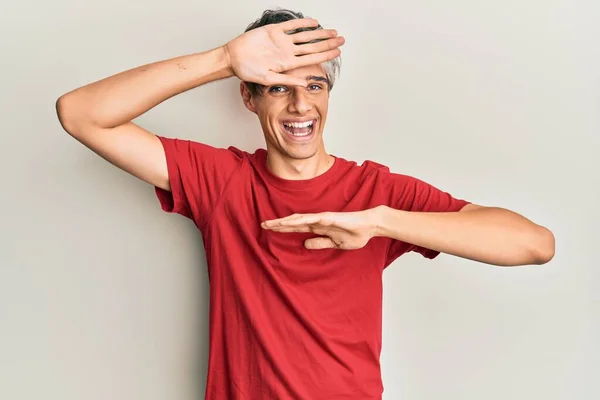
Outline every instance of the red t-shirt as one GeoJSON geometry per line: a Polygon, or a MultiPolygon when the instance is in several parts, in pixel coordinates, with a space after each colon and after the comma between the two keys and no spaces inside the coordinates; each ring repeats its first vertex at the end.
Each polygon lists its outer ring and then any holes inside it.
{"type": "Polygon", "coordinates": [[[384,237],[372,238],[363,249],[351,250],[326,249],[310,250],[303,247],[304,240],[314,235],[306,233],[280,233],[262,229],[260,222],[299,213],[359,211],[381,205],[412,211],[457,211],[468,203],[410,176],[391,173],[388,168],[369,160],[360,165],[336,156],[333,166],[324,174],[308,180],[286,180],[273,175],[266,165],[266,149],[250,153],[234,148],[222,149],[191,141],[160,137],[166,153],[171,192],[155,188],[163,210],[180,214],[192,220],[201,231],[206,252],[210,285],[209,354],[206,396],[208,400],[314,399],[366,400],[381,399],[383,389],[380,367],[380,354],[382,338],[382,275],[384,268],[405,252],[415,251],[428,258],[437,257],[438,252],[384,237]]]}

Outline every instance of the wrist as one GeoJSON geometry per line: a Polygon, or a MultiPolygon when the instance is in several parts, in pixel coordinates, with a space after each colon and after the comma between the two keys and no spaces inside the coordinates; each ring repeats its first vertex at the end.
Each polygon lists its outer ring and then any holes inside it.
{"type": "Polygon", "coordinates": [[[407,218],[411,213],[407,211],[396,209],[385,205],[381,205],[374,208],[374,237],[387,237],[402,240],[407,228],[409,221],[407,218]]]}
{"type": "Polygon", "coordinates": [[[388,218],[387,214],[390,208],[384,205],[380,205],[372,209],[373,213],[372,212],[373,217],[372,221],[373,227],[373,237],[380,237],[385,236],[385,224],[386,218],[388,218]]]}
{"type": "Polygon", "coordinates": [[[196,83],[204,84],[210,82],[228,78],[234,75],[229,64],[229,55],[224,46],[219,46],[204,52],[194,54],[192,59],[190,71],[198,80],[196,83]]]}
{"type": "Polygon", "coordinates": [[[231,61],[231,56],[229,50],[228,43],[227,43],[222,46],[216,49],[219,53],[221,61],[222,66],[230,75],[231,76],[235,75],[233,69],[231,61]]]}

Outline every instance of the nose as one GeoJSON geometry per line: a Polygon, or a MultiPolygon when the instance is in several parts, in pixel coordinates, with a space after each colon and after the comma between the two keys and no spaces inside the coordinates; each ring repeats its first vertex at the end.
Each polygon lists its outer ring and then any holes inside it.
{"type": "Polygon", "coordinates": [[[288,111],[292,113],[305,114],[312,109],[312,105],[303,87],[295,87],[288,106],[288,111]]]}

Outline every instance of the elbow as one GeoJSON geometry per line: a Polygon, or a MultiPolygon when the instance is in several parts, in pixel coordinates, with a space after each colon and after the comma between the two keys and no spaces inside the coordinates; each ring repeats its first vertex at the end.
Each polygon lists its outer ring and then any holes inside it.
{"type": "Polygon", "coordinates": [[[74,115],[73,101],[67,97],[69,95],[63,95],[56,100],[55,107],[56,112],[57,116],[62,128],[68,133],[72,136],[76,135],[78,123],[76,122],[77,120],[74,115]]]}
{"type": "Polygon", "coordinates": [[[532,264],[541,265],[545,264],[549,262],[554,258],[555,252],[555,238],[552,232],[548,229],[544,227],[539,227],[535,234],[535,238],[531,247],[532,260],[532,264]]]}
{"type": "Polygon", "coordinates": [[[70,133],[72,124],[67,117],[68,111],[68,107],[65,98],[65,94],[56,100],[55,107],[56,113],[59,121],[62,127],[66,132],[70,133]]]}

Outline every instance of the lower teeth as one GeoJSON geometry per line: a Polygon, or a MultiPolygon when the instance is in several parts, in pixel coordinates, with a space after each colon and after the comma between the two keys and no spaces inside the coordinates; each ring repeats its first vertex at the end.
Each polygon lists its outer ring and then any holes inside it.
{"type": "Polygon", "coordinates": [[[308,132],[302,133],[295,133],[291,131],[291,130],[286,127],[286,129],[291,135],[299,137],[307,136],[311,134],[312,132],[312,127],[309,128],[308,132]]]}
{"type": "Polygon", "coordinates": [[[309,135],[312,131],[312,130],[311,128],[308,132],[304,133],[292,133],[292,135],[300,137],[309,135]]]}

